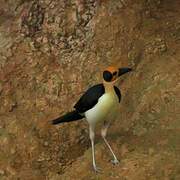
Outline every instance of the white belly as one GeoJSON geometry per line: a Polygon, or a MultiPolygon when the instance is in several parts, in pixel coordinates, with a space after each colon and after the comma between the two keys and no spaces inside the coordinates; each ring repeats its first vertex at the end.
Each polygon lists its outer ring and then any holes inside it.
{"type": "Polygon", "coordinates": [[[117,95],[114,93],[107,93],[100,97],[98,103],[91,109],[85,112],[85,116],[89,124],[94,125],[99,122],[107,120],[107,121],[111,121],[111,120],[115,119],[115,118],[117,114],[119,105],[119,101],[117,95]]]}

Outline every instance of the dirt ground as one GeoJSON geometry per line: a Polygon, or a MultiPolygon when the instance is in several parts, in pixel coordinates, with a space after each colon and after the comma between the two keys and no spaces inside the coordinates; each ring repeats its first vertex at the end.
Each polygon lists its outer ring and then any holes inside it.
{"type": "Polygon", "coordinates": [[[97,179],[108,180],[112,179],[127,180],[180,180],[180,70],[180,0],[115,0],[111,1],[105,0],[38,0],[34,1],[30,0],[5,1],[1,0],[0,13],[0,179],[5,180],[80,180],[97,179]],[[111,156],[97,131],[96,150],[97,163],[102,169],[102,173],[96,175],[92,169],[92,157],[87,124],[84,120],[58,126],[49,125],[50,120],[72,109],[73,105],[87,88],[102,81],[101,75],[102,69],[111,64],[132,67],[133,72],[124,76],[118,85],[122,92],[122,99],[118,118],[109,130],[108,138],[121,163],[115,166],[110,163],[111,156]]]}

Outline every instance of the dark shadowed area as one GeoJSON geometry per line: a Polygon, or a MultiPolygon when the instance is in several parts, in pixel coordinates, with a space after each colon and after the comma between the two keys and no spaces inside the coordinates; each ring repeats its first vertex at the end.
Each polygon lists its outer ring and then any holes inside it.
{"type": "Polygon", "coordinates": [[[0,179],[5,180],[45,180],[80,180],[97,179],[108,180],[114,179],[127,180],[180,180],[180,0],[174,0],[54,0],[0,0],[0,141],[0,179]],[[109,65],[126,66],[134,68],[132,73],[122,76],[121,81],[117,86],[121,89],[122,99],[118,118],[109,130],[108,138],[121,163],[114,167],[110,162],[111,157],[97,132],[96,149],[97,163],[103,170],[102,174],[94,174],[92,168],[91,151],[87,124],[84,120],[58,126],[50,125],[49,120],[53,119],[72,109],[75,103],[87,88],[102,81],[102,70],[109,65]]]}

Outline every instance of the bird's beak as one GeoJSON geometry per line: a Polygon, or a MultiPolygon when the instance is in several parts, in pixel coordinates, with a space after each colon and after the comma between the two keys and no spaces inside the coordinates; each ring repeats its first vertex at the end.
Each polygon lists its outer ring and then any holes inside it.
{"type": "Polygon", "coordinates": [[[132,71],[132,69],[130,68],[119,68],[118,76],[120,76],[128,72],[132,71]]]}

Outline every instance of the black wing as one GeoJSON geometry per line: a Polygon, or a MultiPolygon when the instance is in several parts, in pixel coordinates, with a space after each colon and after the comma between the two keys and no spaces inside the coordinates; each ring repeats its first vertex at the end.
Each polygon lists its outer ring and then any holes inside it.
{"type": "Polygon", "coordinates": [[[77,103],[76,103],[74,107],[79,113],[83,113],[88,110],[95,106],[98,101],[99,98],[105,93],[105,89],[103,85],[104,84],[98,84],[96,85],[95,85],[87,90],[81,97],[77,103]]]}
{"type": "Polygon", "coordinates": [[[121,93],[119,89],[119,87],[118,89],[115,85],[114,87],[114,91],[115,90],[117,97],[118,95],[119,103],[121,100],[121,93]]]}

